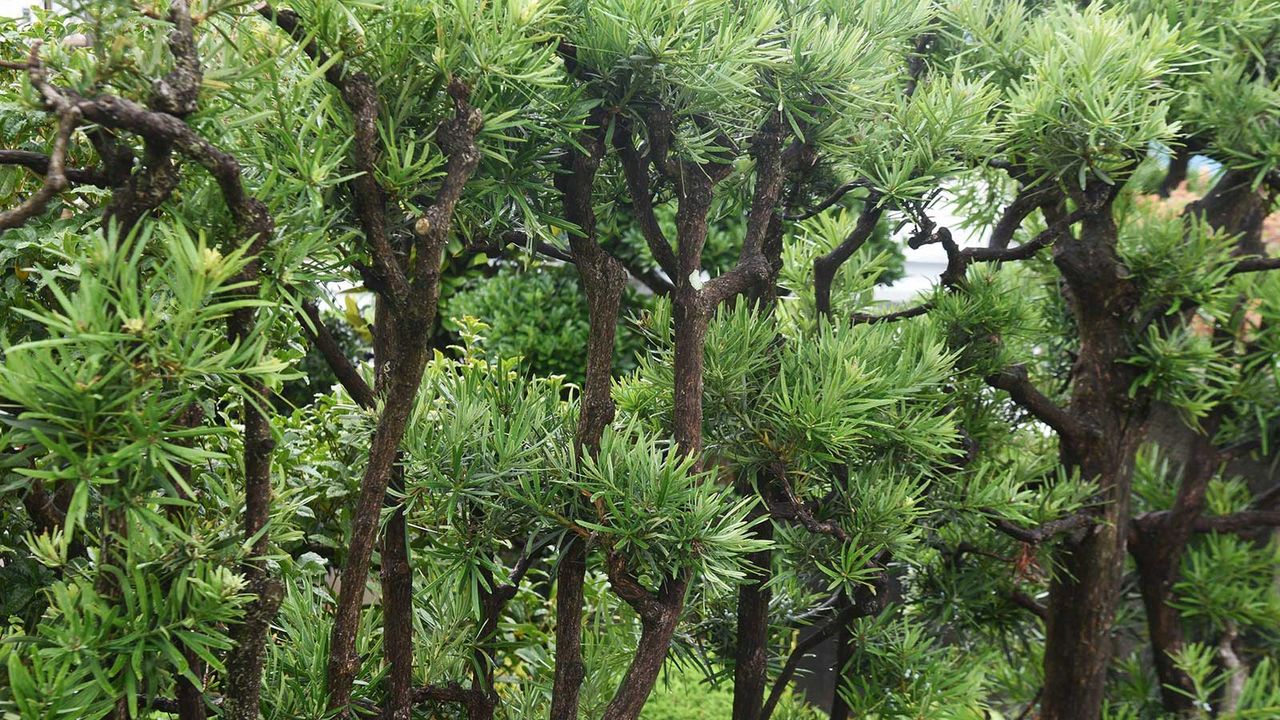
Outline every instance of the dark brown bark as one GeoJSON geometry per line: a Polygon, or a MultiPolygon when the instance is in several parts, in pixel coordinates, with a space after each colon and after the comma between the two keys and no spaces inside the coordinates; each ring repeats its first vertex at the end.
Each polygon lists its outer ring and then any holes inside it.
{"type": "MultiPolygon", "coordinates": [[[[733,720],[762,720],[764,693],[768,678],[769,607],[771,592],[767,585],[771,577],[773,549],[767,548],[747,555],[747,579],[738,587],[737,624],[734,671],[733,720]]],[[[757,540],[771,541],[773,537],[773,524],[767,519],[755,526],[753,534],[757,540]]],[[[755,519],[767,513],[757,504],[752,512],[755,519]]]]}
{"type": "MultiPolygon", "coordinates": [[[[390,350],[385,404],[372,439],[369,456],[353,516],[352,533],[342,574],[334,625],[331,635],[328,674],[329,707],[344,712],[350,703],[352,689],[359,662],[354,650],[361,606],[382,504],[429,354],[428,339],[437,309],[441,255],[462,190],[478,164],[480,154],[473,140],[482,122],[479,113],[467,103],[467,89],[456,83],[448,88],[454,102],[455,116],[439,125],[437,139],[448,159],[445,176],[433,203],[416,222],[417,249],[413,272],[407,289],[393,284],[380,289],[380,297],[390,305],[387,325],[394,325],[397,346],[390,350]]],[[[366,235],[376,235],[382,225],[366,226],[366,235]]]]}
{"type": "MultiPolygon", "coordinates": [[[[176,710],[180,720],[205,720],[204,685],[202,681],[198,683],[185,676],[180,676],[175,679],[176,710]]],[[[192,469],[188,464],[181,464],[177,468],[182,483],[175,488],[176,496],[187,501],[192,499],[192,469]]],[[[197,428],[203,420],[203,412],[197,404],[192,404],[183,412],[178,421],[182,428],[197,428]]],[[[206,666],[198,654],[183,644],[183,654],[192,674],[202,679],[206,666]]],[[[180,505],[171,505],[166,508],[167,515],[175,522],[183,522],[184,507],[180,505]]],[[[189,446],[190,442],[185,441],[180,444],[189,446]]]]}
{"type": "Polygon", "coordinates": [[[1033,545],[1038,544],[1062,534],[1082,528],[1092,524],[1095,520],[1087,511],[1074,514],[1046,522],[1033,528],[1023,528],[1013,523],[1003,519],[993,520],[994,527],[1001,532],[1022,542],[1033,545]]]}
{"type": "MultiPolygon", "coordinates": [[[[566,154],[563,171],[556,179],[566,216],[580,231],[569,234],[570,251],[587,299],[589,324],[585,376],[580,402],[575,452],[596,454],[604,428],[613,420],[615,409],[611,394],[612,369],[616,332],[627,275],[621,264],[604,250],[598,242],[593,197],[595,176],[604,153],[605,116],[598,114],[592,118],[594,126],[578,138],[582,150],[570,149],[566,154]]],[[[583,539],[566,537],[557,574],[556,627],[556,655],[550,715],[552,720],[575,720],[578,712],[580,689],[585,673],[582,655],[581,640],[586,564],[586,548],[583,539]]]]}
{"type": "Polygon", "coordinates": [[[1187,179],[1190,161],[1195,153],[1190,147],[1183,147],[1177,149],[1170,157],[1170,161],[1166,173],[1158,189],[1158,194],[1162,197],[1167,198],[1187,179]]]}
{"type": "MultiPolygon", "coordinates": [[[[1177,443],[1186,451],[1178,492],[1172,507],[1166,511],[1148,513],[1136,519],[1130,537],[1141,591],[1164,710],[1182,715],[1194,711],[1192,679],[1174,664],[1173,657],[1183,646],[1184,636],[1180,613],[1168,603],[1178,577],[1182,558],[1193,532],[1251,530],[1264,518],[1235,516],[1204,518],[1207,486],[1224,459],[1212,440],[1222,420],[1222,411],[1214,411],[1195,429],[1180,426],[1177,443]]],[[[1200,219],[1215,228],[1238,236],[1236,255],[1262,254],[1261,229],[1271,200],[1266,189],[1253,190],[1251,172],[1228,171],[1204,197],[1186,207],[1185,217],[1200,219]]],[[[1186,148],[1173,157],[1162,195],[1185,179],[1187,162],[1193,152],[1186,148]]],[[[1231,340],[1231,334],[1219,328],[1219,340],[1231,340]]]]}
{"type": "MultiPolygon", "coordinates": [[[[0,150],[0,165],[11,165],[25,167],[41,175],[47,174],[52,160],[51,156],[39,152],[15,150],[0,150]]],[[[102,172],[98,169],[64,168],[63,173],[68,185],[91,185],[101,187],[108,187],[108,181],[102,172]]]]}
{"type": "MultiPolygon", "coordinates": [[[[192,683],[188,678],[179,678],[175,685],[177,705],[176,709],[179,720],[204,720],[207,716],[203,694],[203,686],[192,683]]],[[[192,672],[199,677],[204,674],[204,663],[194,651],[186,650],[183,654],[192,672]]]]}
{"type": "Polygon", "coordinates": [[[323,356],[327,365],[334,373],[339,382],[357,404],[364,409],[373,409],[376,403],[376,395],[366,382],[350,359],[346,357],[338,343],[321,318],[319,310],[314,302],[304,300],[299,318],[299,324],[304,334],[323,356]]]}
{"type": "Polygon", "coordinates": [[[636,610],[641,622],[641,636],[629,668],[602,716],[602,720],[636,720],[653,689],[665,659],[681,613],[688,584],[687,571],[677,577],[665,579],[656,593],[643,588],[626,570],[624,562],[615,556],[608,559],[609,577],[616,593],[636,610]]]}
{"type": "Polygon", "coordinates": [[[473,670],[472,689],[474,700],[468,707],[468,720],[491,720],[498,701],[495,684],[493,649],[492,645],[506,604],[515,592],[515,585],[494,587],[494,580],[487,570],[481,570],[485,578],[481,581],[479,601],[481,610],[481,617],[472,659],[473,670]]]}
{"type": "Polygon", "coordinates": [[[1058,195],[1050,186],[1025,188],[1010,202],[993,228],[988,240],[988,248],[1002,250],[1007,249],[1015,234],[1029,216],[1048,202],[1058,202],[1058,195]]]}
{"type": "Polygon", "coordinates": [[[1070,410],[1088,430],[1079,437],[1064,436],[1060,440],[1061,464],[1096,485],[1095,523],[1064,538],[1060,551],[1059,568],[1051,584],[1044,665],[1045,682],[1041,705],[1044,720],[1096,720],[1100,716],[1108,663],[1111,657],[1110,629],[1117,607],[1125,559],[1134,454],[1142,436],[1142,407],[1127,396],[1132,370],[1119,362],[1130,353],[1127,319],[1133,306],[1135,290],[1116,252],[1117,229],[1111,214],[1111,188],[1092,188],[1080,204],[1086,209],[1079,237],[1068,236],[1056,244],[1054,260],[1065,280],[1080,339],[1079,355],[1073,373],[1070,410]]]}
{"type": "Polygon", "coordinates": [[[39,58],[40,43],[36,42],[32,46],[27,66],[30,82],[40,93],[46,108],[57,114],[58,124],[53,146],[44,174],[44,180],[39,189],[15,208],[0,212],[0,230],[19,227],[35,216],[43,213],[50,201],[67,187],[69,182],[65,172],[65,163],[72,135],[80,124],[83,115],[82,110],[63,93],[55,89],[46,80],[46,72],[39,58]]]}
{"type": "MultiPolygon", "coordinates": [[[[396,505],[384,531],[381,555],[381,577],[384,623],[384,657],[388,666],[387,681],[387,696],[384,708],[384,717],[388,720],[408,720],[412,705],[413,679],[413,587],[411,566],[409,560],[407,525],[403,507],[389,494],[388,501],[396,505]]],[[[389,487],[393,493],[404,491],[403,469],[395,467],[389,487]]]]}
{"type": "MultiPolygon", "coordinates": [[[[270,623],[283,597],[283,585],[271,576],[263,563],[269,548],[269,538],[266,528],[269,520],[272,494],[271,477],[271,458],[274,446],[269,420],[262,411],[268,406],[266,387],[259,384],[252,387],[253,396],[245,399],[243,408],[245,496],[244,532],[246,538],[254,538],[250,558],[244,566],[248,589],[256,596],[246,611],[244,620],[232,631],[236,646],[228,655],[226,662],[226,683],[222,717],[234,720],[254,720],[258,717],[265,646],[270,623]]],[[[242,273],[243,279],[256,281],[260,266],[257,257],[264,248],[271,231],[270,219],[253,234],[250,256],[254,258],[242,273]]],[[[242,341],[249,337],[255,320],[255,310],[248,308],[235,311],[228,322],[228,334],[232,339],[242,341]]]]}
{"type": "Polygon", "coordinates": [[[1225,173],[1222,177],[1206,195],[1187,206],[1183,214],[1188,217],[1197,216],[1214,228],[1238,235],[1237,254],[1243,256],[1265,256],[1267,250],[1262,242],[1263,222],[1271,206],[1269,192],[1265,184],[1256,190],[1252,189],[1253,175],[1251,171],[1232,170],[1225,173]]]}
{"type": "Polygon", "coordinates": [[[884,211],[879,194],[872,190],[864,200],[864,207],[852,231],[840,244],[829,252],[815,259],[813,264],[816,311],[823,316],[831,316],[831,290],[837,271],[870,238],[884,211]]]}
{"type": "Polygon", "coordinates": [[[851,604],[845,604],[832,618],[817,627],[806,637],[798,642],[789,656],[775,681],[759,716],[759,720],[769,720],[777,706],[805,655],[837,633],[854,617],[855,607],[851,604]]]}
{"type": "Polygon", "coordinates": [[[1148,515],[1135,520],[1132,552],[1138,571],[1138,577],[1156,669],[1164,710],[1173,713],[1187,713],[1194,709],[1194,685],[1190,677],[1175,664],[1174,657],[1184,644],[1181,616],[1169,603],[1183,553],[1193,531],[1195,519],[1203,512],[1207,487],[1219,464],[1218,456],[1210,440],[1210,433],[1188,433],[1191,446],[1188,463],[1182,469],[1182,479],[1173,507],[1169,512],[1148,515]]]}
{"type": "Polygon", "coordinates": [[[577,720],[580,688],[585,676],[585,667],[582,655],[582,628],[586,563],[585,541],[575,537],[567,537],[561,554],[556,581],[556,646],[554,675],[550,714],[551,720],[577,720]]]}
{"type": "Polygon", "coordinates": [[[427,359],[427,347],[420,337],[398,348],[394,361],[395,367],[387,384],[386,401],[373,436],[359,496],[353,511],[352,532],[342,573],[335,619],[331,637],[328,669],[330,709],[346,708],[350,701],[351,691],[359,661],[355,653],[356,636],[372,551],[383,501],[427,359]]]}
{"type": "MultiPolygon", "coordinates": [[[[413,702],[413,591],[406,518],[397,494],[404,489],[403,468],[397,464],[392,468],[384,503],[393,509],[385,528],[381,542],[381,562],[380,573],[384,627],[383,654],[387,666],[386,697],[381,716],[387,720],[408,720],[413,702]]],[[[393,378],[395,353],[402,343],[388,303],[380,298],[375,304],[374,371],[376,391],[368,388],[351,367],[349,373],[352,387],[362,395],[367,392],[369,404],[361,406],[373,408],[375,395],[385,395],[393,378]]],[[[330,367],[350,365],[335,345],[333,349],[334,357],[329,360],[330,367]]],[[[318,313],[311,318],[319,324],[318,313]]]]}
{"type": "Polygon", "coordinates": [[[686,277],[681,279],[673,296],[674,344],[673,433],[677,444],[683,453],[697,457],[702,453],[702,414],[704,354],[706,336],[710,319],[707,312],[702,306],[697,292],[686,277]]]}

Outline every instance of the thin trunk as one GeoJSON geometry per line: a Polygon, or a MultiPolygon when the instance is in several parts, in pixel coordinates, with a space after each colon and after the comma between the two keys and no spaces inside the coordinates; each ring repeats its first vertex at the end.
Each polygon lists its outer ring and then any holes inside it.
{"type": "MultiPolygon", "coordinates": [[[[384,632],[384,658],[388,666],[387,679],[387,693],[384,710],[385,720],[408,720],[411,716],[413,685],[413,587],[411,566],[409,560],[407,525],[403,507],[396,507],[385,527],[381,551],[381,577],[384,632]]],[[[403,468],[395,467],[389,487],[396,492],[404,491],[403,468]]]]}
{"type": "MultiPolygon", "coordinates": [[[[203,683],[196,683],[184,676],[179,676],[175,682],[175,693],[179,720],[205,720],[206,712],[203,695],[204,690],[203,683]]],[[[180,426],[186,428],[194,428],[199,426],[203,420],[203,413],[199,405],[192,403],[179,417],[180,426]]],[[[178,473],[186,487],[179,486],[175,488],[179,498],[190,501],[193,475],[190,465],[183,464],[178,466],[178,473]]],[[[202,679],[205,671],[205,663],[196,652],[183,644],[183,655],[192,674],[202,679]]],[[[179,505],[172,505],[167,508],[167,513],[172,521],[183,524],[183,508],[179,505]]],[[[182,445],[191,445],[188,441],[182,445]]]]}
{"type": "Polygon", "coordinates": [[[473,700],[468,706],[468,720],[491,720],[498,700],[495,687],[494,661],[492,644],[497,632],[502,613],[507,601],[514,593],[514,586],[507,592],[496,586],[491,573],[482,569],[483,579],[480,585],[480,595],[479,599],[482,615],[472,659],[473,670],[472,691],[473,700]]]}
{"type": "MultiPolygon", "coordinates": [[[[405,514],[394,494],[404,490],[403,468],[398,465],[393,468],[385,504],[395,508],[384,530],[381,548],[381,576],[384,630],[383,645],[384,660],[387,666],[387,691],[382,715],[387,720],[409,720],[413,702],[413,588],[405,514]]],[[[374,371],[376,396],[385,393],[390,383],[393,364],[389,361],[400,344],[397,328],[385,300],[379,299],[375,305],[374,371]]]]}
{"type": "Polygon", "coordinates": [[[630,666],[613,698],[602,716],[601,720],[636,720],[650,695],[663,665],[681,613],[687,580],[671,581],[663,594],[669,601],[664,603],[661,611],[648,617],[641,617],[641,636],[630,666]]]}
{"type": "Polygon", "coordinates": [[[1159,196],[1167,198],[1188,178],[1189,163],[1194,153],[1186,147],[1177,150],[1170,158],[1170,162],[1165,176],[1158,190],[1159,196]]]}
{"type": "MultiPolygon", "coordinates": [[[[481,157],[474,140],[482,121],[480,113],[468,104],[469,88],[456,78],[447,88],[454,105],[454,117],[438,124],[435,138],[448,160],[434,201],[414,223],[412,273],[395,257],[386,237],[380,213],[387,209],[381,189],[364,173],[355,179],[355,194],[366,237],[375,258],[375,271],[366,275],[366,284],[377,283],[380,298],[392,304],[384,329],[395,332],[394,344],[385,356],[388,364],[384,406],[372,439],[367,462],[353,516],[352,533],[342,574],[334,625],[331,633],[327,672],[329,708],[346,716],[359,663],[355,649],[363,596],[382,506],[430,351],[428,341],[438,308],[441,258],[461,196],[481,157]]],[[[357,166],[370,168],[376,155],[377,92],[366,76],[353,74],[351,84],[336,78],[357,118],[357,166]]]]}
{"type": "Polygon", "coordinates": [[[582,538],[569,537],[562,552],[556,580],[556,643],[554,679],[550,713],[551,720],[577,720],[580,688],[586,672],[582,656],[582,626],[586,564],[586,550],[582,538]]]}
{"type": "Polygon", "coordinates": [[[702,446],[703,388],[704,350],[710,316],[702,305],[696,292],[685,277],[677,284],[673,304],[674,326],[674,389],[673,428],[675,441],[683,453],[700,459],[702,446]]]}
{"type": "MultiPolygon", "coordinates": [[[[1185,643],[1181,614],[1169,604],[1173,584],[1178,580],[1181,561],[1197,520],[1204,510],[1208,485],[1221,461],[1212,440],[1221,421],[1221,412],[1213,412],[1196,431],[1184,426],[1174,442],[1188,449],[1177,496],[1171,511],[1139,518],[1134,527],[1132,553],[1136,564],[1163,706],[1169,713],[1186,714],[1194,712],[1192,680],[1172,659],[1185,643]]],[[[1238,236],[1236,253],[1242,255],[1262,253],[1261,230],[1270,202],[1266,192],[1253,191],[1251,174],[1238,171],[1226,172],[1205,197],[1187,206],[1186,215],[1200,217],[1212,227],[1238,236]]],[[[1183,149],[1172,160],[1166,187],[1180,173],[1174,186],[1186,177],[1186,164],[1193,152],[1183,149]]],[[[1230,341],[1233,337],[1232,330],[1219,328],[1217,334],[1220,341],[1230,341]]]]}
{"type": "MultiPolygon", "coordinates": [[[[228,654],[226,662],[226,685],[221,717],[231,720],[257,720],[267,637],[270,625],[283,597],[283,587],[277,579],[271,577],[261,558],[267,554],[269,543],[265,528],[269,518],[271,495],[270,465],[273,442],[268,420],[253,404],[246,401],[244,427],[246,500],[245,519],[245,538],[257,536],[251,552],[253,557],[245,563],[245,573],[248,591],[256,596],[233,634],[237,646],[228,654]]],[[[265,405],[265,388],[260,386],[254,389],[265,405]]]]}
{"type": "Polygon", "coordinates": [[[872,235],[884,211],[884,206],[880,204],[881,195],[873,190],[864,200],[864,205],[854,228],[844,240],[829,252],[815,259],[813,263],[814,277],[815,307],[819,316],[830,317],[832,313],[831,295],[834,281],[838,271],[867,241],[872,235]]]}
{"type": "Polygon", "coordinates": [[[855,640],[848,621],[840,626],[836,641],[836,647],[837,655],[834,668],[833,694],[831,707],[830,720],[848,720],[850,715],[850,709],[842,691],[843,681],[848,672],[852,672],[851,663],[853,656],[855,640]]]}
{"type": "MultiPolygon", "coordinates": [[[[184,678],[179,678],[176,684],[177,713],[180,720],[203,720],[207,718],[203,695],[203,688],[184,678]]],[[[193,650],[185,650],[184,656],[193,674],[199,677],[203,676],[205,664],[193,650]]]]}
{"type": "MultiPolygon", "coordinates": [[[[771,576],[773,549],[768,548],[750,554],[747,559],[747,581],[740,585],[738,595],[734,679],[733,720],[760,720],[768,674],[769,606],[771,591],[767,586],[771,576]]],[[[772,521],[766,520],[756,526],[754,532],[756,539],[770,541],[774,538],[772,521]]],[[[758,504],[752,513],[757,517],[767,512],[758,504]]],[[[750,492],[750,483],[743,483],[742,492],[750,492]]]]}
{"type": "Polygon", "coordinates": [[[352,533],[342,574],[335,619],[331,635],[328,674],[329,708],[344,709],[350,704],[352,688],[359,665],[355,647],[364,592],[368,579],[372,549],[376,540],[381,509],[425,365],[427,357],[425,344],[416,340],[401,348],[390,374],[384,408],[371,442],[367,466],[361,481],[361,490],[353,514],[352,533]]]}
{"type": "MultiPolygon", "coordinates": [[[[593,128],[582,134],[579,143],[583,151],[571,150],[566,155],[565,172],[556,178],[567,218],[581,229],[569,237],[570,250],[587,299],[589,324],[585,373],[575,440],[577,453],[596,454],[604,430],[614,418],[615,408],[611,393],[613,360],[617,327],[627,275],[620,262],[607,253],[598,243],[593,199],[594,179],[604,152],[604,117],[598,116],[593,119],[593,128]]],[[[567,536],[557,572],[555,668],[550,713],[551,720],[576,720],[585,668],[582,657],[582,626],[587,549],[583,539],[567,536]]]]}

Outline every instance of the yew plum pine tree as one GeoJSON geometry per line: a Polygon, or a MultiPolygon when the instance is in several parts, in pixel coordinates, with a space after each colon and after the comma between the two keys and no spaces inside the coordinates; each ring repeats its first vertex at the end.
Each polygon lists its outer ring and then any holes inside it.
{"type": "Polygon", "coordinates": [[[1273,0],[279,0],[90,0],[0,23],[0,351],[0,662],[0,714],[24,718],[639,718],[671,667],[731,686],[733,720],[800,717],[1069,719],[1280,716],[1277,435],[1280,412],[1280,272],[1266,232],[1280,182],[1280,3],[1273,0]],[[899,246],[940,245],[948,261],[931,292],[897,308],[874,302],[875,290],[895,277],[899,246]],[[571,383],[490,349],[534,346],[516,324],[584,329],[571,383]],[[535,261],[575,272],[582,291],[549,310],[504,297],[505,267],[535,261]],[[440,299],[463,285],[496,288],[479,307],[502,307],[502,320],[439,317],[440,299]],[[308,352],[328,367],[311,402],[292,406],[308,352]],[[635,359],[618,357],[624,322],[647,341],[635,359]],[[805,674],[826,682],[828,696],[797,690],[805,674]]]}

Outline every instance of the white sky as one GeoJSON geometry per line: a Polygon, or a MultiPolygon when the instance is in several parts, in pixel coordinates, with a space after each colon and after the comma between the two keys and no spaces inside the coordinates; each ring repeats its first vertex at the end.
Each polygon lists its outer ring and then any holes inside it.
{"type": "Polygon", "coordinates": [[[0,0],[0,16],[11,17],[17,17],[21,15],[23,9],[33,4],[33,0],[0,0]]]}

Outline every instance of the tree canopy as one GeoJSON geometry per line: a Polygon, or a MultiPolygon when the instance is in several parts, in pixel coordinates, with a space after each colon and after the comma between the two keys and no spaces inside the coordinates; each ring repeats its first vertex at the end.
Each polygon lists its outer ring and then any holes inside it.
{"type": "Polygon", "coordinates": [[[1269,225],[1280,179],[1280,2],[1272,0],[317,0],[82,0],[0,25],[0,666],[0,712],[7,718],[651,719],[666,669],[727,689],[732,720],[796,718],[1262,718],[1280,716],[1280,472],[1280,267],[1269,225]],[[902,276],[902,249],[939,246],[947,265],[928,293],[898,306],[876,302],[876,290],[902,276]],[[826,681],[826,697],[796,685],[805,677],[826,681]]]}

